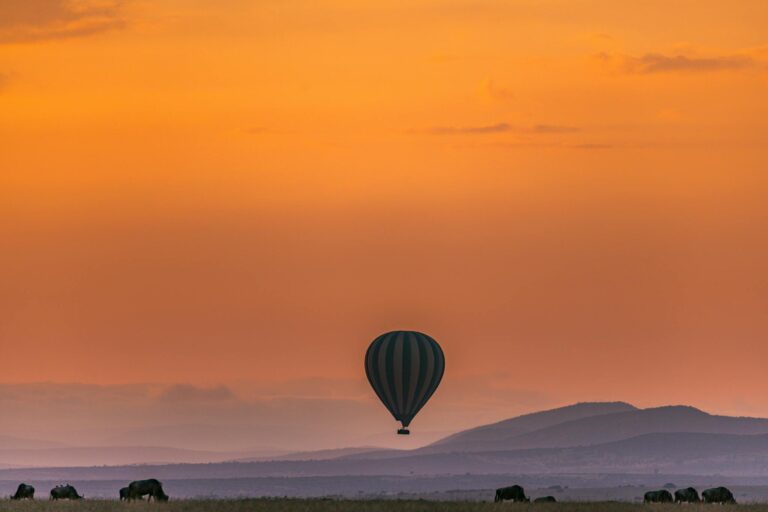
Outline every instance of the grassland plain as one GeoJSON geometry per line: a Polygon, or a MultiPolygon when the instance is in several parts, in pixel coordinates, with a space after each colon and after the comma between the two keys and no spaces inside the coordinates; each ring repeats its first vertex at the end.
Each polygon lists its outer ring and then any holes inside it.
{"type": "Polygon", "coordinates": [[[768,504],[726,505],[685,505],[659,504],[649,505],[621,502],[572,502],[535,504],[531,503],[504,503],[457,501],[452,502],[421,500],[345,500],[323,499],[234,499],[230,500],[173,500],[167,503],[124,503],[114,500],[86,500],[75,502],[52,502],[43,500],[24,502],[15,502],[8,500],[0,501],[0,512],[135,512],[144,510],[170,512],[388,512],[396,511],[411,512],[477,512],[507,510],[517,512],[654,512],[681,510],[688,512],[706,512],[721,511],[736,508],[745,512],[768,512],[768,504]]]}

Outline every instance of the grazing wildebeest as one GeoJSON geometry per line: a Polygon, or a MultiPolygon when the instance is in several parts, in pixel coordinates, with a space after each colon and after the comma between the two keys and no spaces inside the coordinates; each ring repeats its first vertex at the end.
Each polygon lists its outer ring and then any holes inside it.
{"type": "Polygon", "coordinates": [[[529,498],[525,496],[524,489],[518,485],[514,485],[512,486],[496,489],[494,502],[510,501],[517,502],[530,502],[529,498]]]}
{"type": "Polygon", "coordinates": [[[702,496],[705,503],[735,504],[736,502],[732,493],[730,490],[724,487],[717,487],[708,489],[702,492],[702,496]]]}
{"type": "Polygon", "coordinates": [[[78,500],[83,498],[83,496],[79,495],[74,487],[69,484],[64,485],[59,485],[50,490],[50,499],[53,500],[67,499],[70,500],[78,500]]]}
{"type": "Polygon", "coordinates": [[[10,498],[13,500],[30,499],[34,499],[34,495],[35,489],[33,486],[25,484],[26,483],[21,483],[18,487],[16,493],[10,498]]]}
{"type": "Polygon", "coordinates": [[[688,487],[688,488],[676,490],[674,494],[674,501],[677,503],[696,503],[700,502],[700,498],[696,489],[692,487],[688,487]]]}
{"type": "Polygon", "coordinates": [[[666,490],[660,490],[656,491],[649,491],[644,494],[644,503],[672,503],[673,499],[671,493],[666,490]]]}
{"type": "Polygon", "coordinates": [[[554,496],[542,496],[544,497],[539,497],[534,499],[533,503],[541,503],[548,502],[553,503],[557,501],[554,496]]]}
{"type": "Polygon", "coordinates": [[[148,479],[146,480],[140,480],[131,482],[128,487],[128,500],[142,499],[143,496],[148,496],[148,502],[153,498],[157,501],[168,501],[169,497],[164,492],[161,483],[155,479],[148,479]]]}
{"type": "Polygon", "coordinates": [[[124,487],[119,490],[119,497],[120,501],[127,501],[129,496],[129,489],[128,487],[124,487]]]}

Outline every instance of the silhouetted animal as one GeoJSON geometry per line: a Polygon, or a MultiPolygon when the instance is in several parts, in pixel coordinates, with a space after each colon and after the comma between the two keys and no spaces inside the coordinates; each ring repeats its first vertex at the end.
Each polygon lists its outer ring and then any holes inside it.
{"type": "Polygon", "coordinates": [[[50,499],[53,500],[67,499],[72,500],[78,500],[83,498],[83,496],[79,495],[74,487],[68,484],[64,485],[59,485],[50,490],[50,499]]]}
{"type": "Polygon", "coordinates": [[[557,501],[554,496],[542,496],[544,497],[539,497],[534,499],[533,502],[536,503],[550,502],[553,503],[557,501]]]}
{"type": "Polygon", "coordinates": [[[505,487],[497,489],[496,492],[494,501],[497,502],[507,501],[520,502],[530,502],[529,498],[525,496],[524,489],[518,485],[512,485],[514,486],[505,487]]]}
{"type": "Polygon", "coordinates": [[[127,501],[129,497],[129,489],[128,487],[124,487],[119,490],[119,497],[120,501],[127,501]]]}
{"type": "Polygon", "coordinates": [[[16,493],[10,498],[13,500],[30,499],[34,499],[34,495],[35,489],[33,486],[25,484],[26,483],[21,483],[18,487],[16,493]]]}
{"type": "Polygon", "coordinates": [[[149,501],[153,498],[157,501],[168,501],[169,497],[164,492],[161,483],[155,479],[148,479],[146,480],[140,480],[131,482],[128,487],[128,493],[127,500],[131,500],[140,499],[146,495],[149,501]]]}
{"type": "Polygon", "coordinates": [[[702,492],[702,496],[705,503],[735,504],[736,502],[732,493],[730,490],[724,487],[717,487],[708,489],[702,492]]]}
{"type": "Polygon", "coordinates": [[[666,490],[660,490],[656,491],[649,491],[644,494],[644,503],[672,503],[673,499],[671,493],[666,490]]]}
{"type": "Polygon", "coordinates": [[[677,503],[696,503],[700,502],[700,498],[696,489],[692,487],[688,487],[688,488],[676,490],[674,494],[674,501],[677,503]]]}

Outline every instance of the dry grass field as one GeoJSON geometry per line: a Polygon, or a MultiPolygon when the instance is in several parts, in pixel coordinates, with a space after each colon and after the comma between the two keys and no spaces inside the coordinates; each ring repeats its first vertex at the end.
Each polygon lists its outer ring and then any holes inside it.
{"type": "Polygon", "coordinates": [[[137,503],[127,504],[112,500],[85,500],[78,502],[52,502],[45,500],[30,502],[15,502],[8,500],[0,501],[0,512],[138,512],[142,511],[185,512],[390,512],[394,511],[413,512],[497,512],[504,510],[519,512],[671,512],[682,508],[686,512],[711,512],[727,510],[736,507],[743,512],[768,512],[768,504],[756,504],[728,506],[708,505],[647,505],[619,502],[578,502],[547,504],[525,504],[480,502],[409,500],[341,500],[313,499],[243,499],[239,500],[173,500],[167,503],[137,503]]]}

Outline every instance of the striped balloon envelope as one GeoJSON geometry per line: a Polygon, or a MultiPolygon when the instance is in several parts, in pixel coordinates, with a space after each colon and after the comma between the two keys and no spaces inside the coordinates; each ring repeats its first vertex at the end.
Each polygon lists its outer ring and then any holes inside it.
{"type": "Polygon", "coordinates": [[[437,342],[429,336],[416,331],[393,331],[381,335],[373,341],[366,352],[365,367],[367,377],[376,394],[397,421],[401,422],[402,428],[398,430],[398,434],[410,434],[407,428],[415,416],[431,397],[439,385],[444,374],[445,362],[443,351],[437,342]]]}

